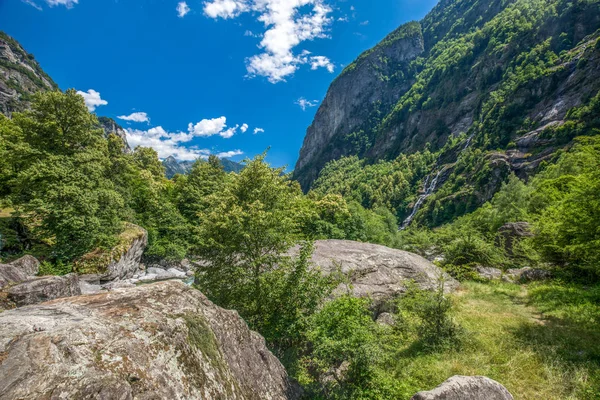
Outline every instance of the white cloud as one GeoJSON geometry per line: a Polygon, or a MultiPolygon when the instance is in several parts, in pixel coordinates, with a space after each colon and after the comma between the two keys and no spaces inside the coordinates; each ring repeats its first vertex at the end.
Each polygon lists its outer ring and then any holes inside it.
{"type": "Polygon", "coordinates": [[[135,112],[129,115],[118,116],[117,118],[127,121],[138,122],[149,122],[149,119],[147,113],[143,112],[135,112]]]}
{"type": "Polygon", "coordinates": [[[335,68],[334,64],[326,57],[322,56],[312,56],[314,57],[310,57],[311,69],[315,70],[321,67],[326,68],[330,73],[334,73],[335,68]]]}
{"type": "Polygon", "coordinates": [[[219,134],[225,129],[226,125],[226,117],[222,116],[222,117],[211,119],[204,119],[199,122],[195,124],[191,123],[188,124],[188,131],[195,136],[204,137],[209,137],[214,135],[219,134]]]}
{"type": "Polygon", "coordinates": [[[360,25],[363,26],[369,25],[369,20],[364,20],[366,21],[360,22],[360,25]]]}
{"type": "Polygon", "coordinates": [[[258,128],[258,127],[254,129],[253,133],[256,134],[260,133],[264,133],[266,131],[262,128],[258,128]]]}
{"type": "Polygon", "coordinates": [[[205,4],[204,11],[206,15],[212,18],[222,18],[226,19],[235,17],[241,13],[250,10],[245,0],[213,0],[213,1],[203,3],[205,4]]]}
{"type": "Polygon", "coordinates": [[[182,18],[188,13],[190,12],[190,8],[185,1],[181,1],[183,2],[179,2],[176,8],[179,17],[182,18]]]}
{"type": "Polygon", "coordinates": [[[303,53],[297,54],[292,50],[302,42],[319,38],[325,38],[328,27],[333,19],[327,16],[333,10],[322,0],[213,0],[204,3],[204,11],[207,16],[213,18],[233,18],[244,12],[253,12],[257,14],[258,21],[264,24],[266,30],[263,35],[259,47],[265,52],[253,56],[247,59],[247,71],[249,76],[265,76],[272,83],[284,81],[286,77],[294,74],[301,64],[305,64],[311,60],[303,53]],[[308,5],[313,9],[309,13],[303,12],[308,5]]]}
{"type": "Polygon", "coordinates": [[[40,11],[42,11],[42,7],[37,4],[37,3],[32,0],[21,0],[22,2],[31,6],[35,8],[40,11]]]}
{"type": "Polygon", "coordinates": [[[220,136],[227,139],[233,137],[239,127],[239,125],[235,125],[235,126],[223,131],[219,133],[220,136]]]}
{"type": "Polygon", "coordinates": [[[302,108],[303,112],[304,111],[308,108],[317,106],[319,102],[318,100],[313,100],[311,101],[301,97],[294,103],[298,105],[302,108]]]}
{"type": "Polygon", "coordinates": [[[87,92],[77,91],[77,94],[81,95],[84,99],[86,105],[89,111],[91,112],[95,111],[96,108],[100,106],[106,105],[109,103],[102,99],[99,92],[98,92],[90,88],[87,92]]]}
{"type": "MultiPolygon", "coordinates": [[[[170,156],[174,156],[178,161],[192,161],[198,158],[207,158],[212,152],[206,149],[199,149],[193,146],[189,147],[185,147],[180,143],[187,142],[193,139],[193,135],[182,132],[170,133],[160,126],[146,130],[140,130],[128,128],[126,132],[128,142],[132,148],[140,146],[152,148],[157,151],[159,158],[164,159],[170,156]]],[[[239,149],[231,151],[218,153],[217,156],[222,157],[231,157],[243,154],[239,149]]]]}
{"type": "Polygon", "coordinates": [[[249,128],[248,124],[244,123],[241,127],[240,129],[242,133],[245,133],[248,129],[249,128]]]}
{"type": "Polygon", "coordinates": [[[241,150],[232,150],[234,151],[223,152],[217,153],[216,156],[220,158],[228,158],[244,154],[241,150]]]}
{"type": "Polygon", "coordinates": [[[62,5],[68,8],[72,8],[74,4],[78,4],[78,0],[46,0],[47,4],[52,7],[62,5]]]}

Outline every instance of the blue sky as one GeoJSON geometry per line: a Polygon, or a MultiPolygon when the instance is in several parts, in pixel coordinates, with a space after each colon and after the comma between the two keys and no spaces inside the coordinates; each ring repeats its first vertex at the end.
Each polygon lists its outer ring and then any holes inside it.
{"type": "Polygon", "coordinates": [[[269,160],[273,165],[293,168],[306,131],[330,83],[340,71],[363,51],[371,47],[404,22],[421,19],[438,0],[242,0],[127,0],[0,0],[0,28],[20,42],[37,60],[62,89],[74,88],[85,93],[89,107],[98,114],[114,118],[129,131],[130,143],[155,147],[163,158],[173,153],[183,160],[212,153],[238,160],[255,155],[270,147],[269,160]]]}

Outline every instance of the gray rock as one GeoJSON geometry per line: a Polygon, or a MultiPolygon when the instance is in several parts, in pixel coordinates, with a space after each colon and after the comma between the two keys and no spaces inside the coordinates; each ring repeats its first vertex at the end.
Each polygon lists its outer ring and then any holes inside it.
{"type": "Polygon", "coordinates": [[[81,294],[92,294],[100,292],[102,290],[102,286],[98,284],[92,284],[84,280],[79,279],[79,285],[81,294]]]}
{"type": "Polygon", "coordinates": [[[64,276],[51,276],[41,277],[26,281],[13,286],[8,289],[8,299],[18,306],[22,306],[35,304],[58,298],[81,295],[78,276],[75,274],[69,274],[64,276]]]}
{"type": "Polygon", "coordinates": [[[293,388],[282,365],[268,350],[262,337],[251,331],[237,313],[217,307],[198,291],[175,280],[129,289],[122,289],[99,294],[58,299],[44,304],[11,310],[0,314],[0,391],[3,400],[40,398],[63,399],[262,399],[281,400],[298,398],[298,393],[293,388]]]}
{"type": "Polygon", "coordinates": [[[481,278],[489,280],[500,280],[502,277],[502,270],[495,268],[479,266],[476,266],[475,270],[479,275],[481,278]]]}
{"type": "Polygon", "coordinates": [[[20,268],[16,266],[12,265],[0,264],[0,289],[12,284],[16,284],[24,281],[28,279],[27,274],[20,268]]]}
{"type": "Polygon", "coordinates": [[[392,326],[395,324],[395,320],[394,315],[390,313],[385,312],[383,313],[382,313],[377,317],[376,322],[381,325],[388,326],[392,326]]]}
{"type": "Polygon", "coordinates": [[[513,400],[513,396],[509,393],[507,389],[499,383],[489,378],[482,376],[453,376],[433,390],[429,391],[420,392],[414,395],[410,400],[513,400]]]}
{"type": "MultiPolygon", "coordinates": [[[[422,289],[431,290],[437,288],[440,278],[445,279],[444,288],[447,293],[454,290],[460,285],[457,281],[426,259],[418,255],[404,251],[393,249],[379,245],[341,240],[320,240],[315,242],[312,262],[326,274],[335,272],[339,266],[342,272],[348,276],[351,282],[353,295],[361,297],[371,296],[376,303],[380,303],[406,291],[407,281],[413,281],[422,289]]],[[[345,293],[347,285],[342,285],[335,291],[339,293],[345,293]]]]}
{"type": "Polygon", "coordinates": [[[148,237],[147,232],[139,227],[135,227],[143,232],[140,236],[134,239],[126,252],[120,256],[119,260],[114,260],[107,266],[106,271],[100,278],[101,282],[130,278],[143,267],[140,262],[143,253],[147,245],[148,237]]]}
{"type": "Polygon", "coordinates": [[[504,225],[498,229],[497,238],[497,243],[505,248],[508,254],[513,255],[514,245],[521,239],[534,236],[531,230],[530,224],[526,222],[512,222],[504,225]]]}
{"type": "Polygon", "coordinates": [[[26,255],[16,260],[11,262],[10,265],[17,267],[23,271],[26,275],[31,276],[37,275],[39,271],[40,263],[36,258],[30,255],[26,255]]]}
{"type": "Polygon", "coordinates": [[[550,271],[542,269],[536,269],[528,267],[517,269],[508,269],[504,277],[506,281],[513,282],[520,282],[525,283],[533,281],[539,281],[548,279],[552,277],[552,275],[550,271]]]}

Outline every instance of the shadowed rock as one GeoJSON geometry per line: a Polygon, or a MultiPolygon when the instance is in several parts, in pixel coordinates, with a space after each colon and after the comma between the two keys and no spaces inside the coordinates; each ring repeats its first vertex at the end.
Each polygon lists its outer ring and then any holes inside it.
{"type": "Polygon", "coordinates": [[[0,391],[2,399],[64,398],[71,399],[268,399],[274,400],[296,398],[297,392],[293,391],[284,368],[268,350],[262,337],[249,329],[236,312],[217,307],[198,291],[179,282],[170,281],[129,289],[122,289],[100,294],[65,298],[0,313],[0,391]]]}
{"type": "Polygon", "coordinates": [[[64,276],[48,276],[36,278],[20,283],[8,289],[8,299],[18,307],[27,305],[36,304],[46,301],[64,297],[81,295],[78,276],[75,274],[69,274],[64,276]]]}
{"type": "Polygon", "coordinates": [[[483,376],[453,376],[431,391],[420,392],[414,395],[410,400],[513,400],[513,397],[504,386],[493,380],[483,376]]]}
{"type": "Polygon", "coordinates": [[[549,279],[552,277],[552,273],[548,270],[532,268],[528,267],[517,269],[508,269],[504,278],[506,281],[513,282],[518,282],[525,283],[533,281],[539,281],[549,279]]]}
{"type": "Polygon", "coordinates": [[[0,289],[5,287],[11,284],[14,284],[22,282],[28,279],[28,277],[26,273],[18,267],[13,265],[0,264],[0,289]]]}
{"type": "Polygon", "coordinates": [[[512,222],[504,225],[498,229],[497,240],[498,244],[504,247],[509,255],[513,255],[514,251],[513,250],[516,243],[524,238],[530,237],[534,236],[531,230],[530,224],[526,222],[512,222]]]}

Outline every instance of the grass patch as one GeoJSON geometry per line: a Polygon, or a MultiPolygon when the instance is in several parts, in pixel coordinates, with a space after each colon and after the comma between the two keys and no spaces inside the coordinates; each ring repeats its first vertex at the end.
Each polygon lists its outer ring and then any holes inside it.
{"type": "Polygon", "coordinates": [[[581,295],[576,298],[566,295],[560,286],[533,286],[529,295],[527,287],[504,283],[482,283],[466,282],[461,290],[453,296],[456,306],[455,320],[467,331],[467,339],[460,349],[428,353],[408,342],[394,352],[388,372],[404,384],[407,390],[400,398],[408,398],[417,391],[431,389],[453,375],[485,375],[500,382],[507,387],[516,399],[599,399],[600,353],[600,333],[597,328],[592,332],[587,325],[566,318],[573,311],[572,307],[579,308],[583,299],[591,299],[573,288],[569,289],[581,295]],[[553,294],[555,289],[559,294],[553,294]]]}

